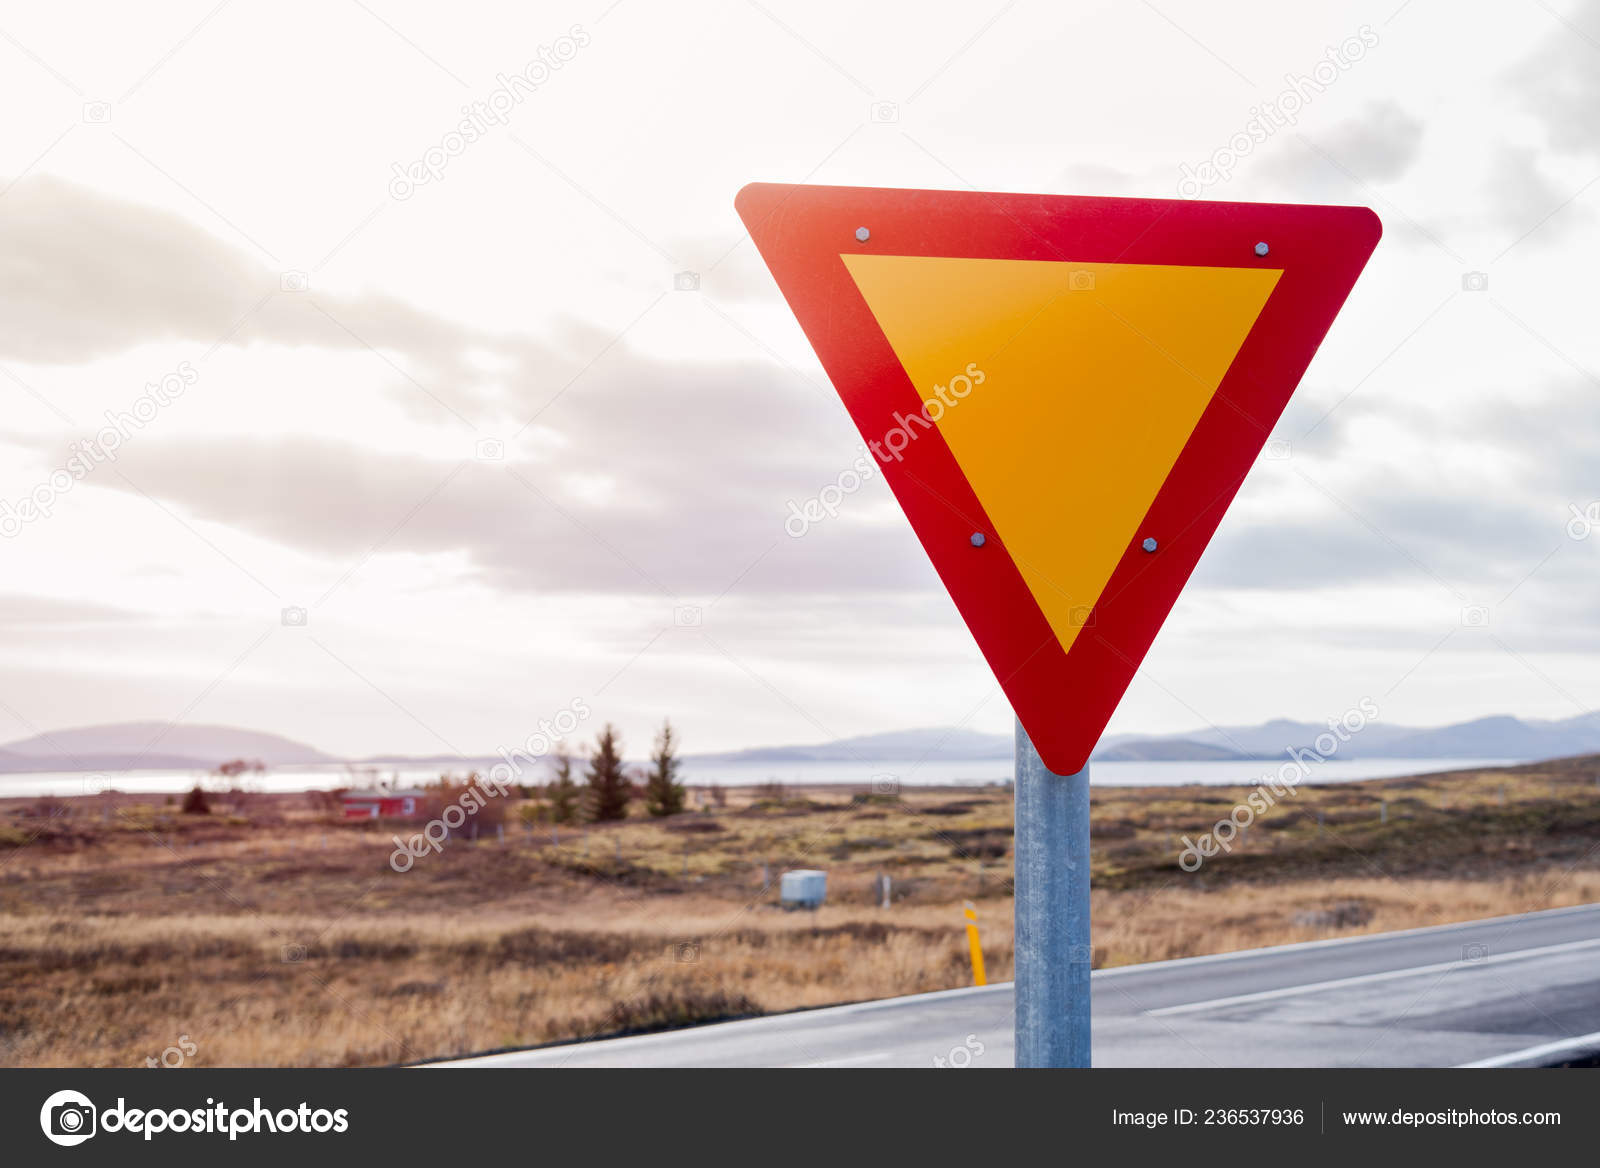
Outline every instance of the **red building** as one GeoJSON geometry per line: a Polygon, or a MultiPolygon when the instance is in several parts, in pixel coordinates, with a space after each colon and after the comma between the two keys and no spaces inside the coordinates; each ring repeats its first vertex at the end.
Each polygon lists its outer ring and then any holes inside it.
{"type": "Polygon", "coordinates": [[[421,790],[413,789],[403,790],[374,789],[343,791],[339,796],[343,807],[344,819],[412,819],[417,818],[423,806],[424,794],[421,790]]]}

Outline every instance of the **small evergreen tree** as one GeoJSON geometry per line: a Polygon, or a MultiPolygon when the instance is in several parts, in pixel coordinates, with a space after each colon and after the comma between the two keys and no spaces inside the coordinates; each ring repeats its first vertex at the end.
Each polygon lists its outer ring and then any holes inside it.
{"type": "Polygon", "coordinates": [[[680,762],[675,749],[675,737],[669,721],[664,721],[662,729],[657,735],[646,782],[646,808],[651,817],[665,817],[683,812],[685,803],[685,787],[676,780],[680,762]]]}
{"type": "Polygon", "coordinates": [[[547,789],[552,822],[559,825],[575,823],[579,819],[580,805],[580,793],[578,785],[573,778],[571,759],[564,751],[555,755],[555,777],[547,789]]]}
{"type": "Polygon", "coordinates": [[[633,794],[632,785],[623,765],[620,738],[614,727],[608,723],[599,733],[594,754],[590,761],[587,776],[588,813],[592,822],[620,821],[626,818],[628,804],[633,794]]]}

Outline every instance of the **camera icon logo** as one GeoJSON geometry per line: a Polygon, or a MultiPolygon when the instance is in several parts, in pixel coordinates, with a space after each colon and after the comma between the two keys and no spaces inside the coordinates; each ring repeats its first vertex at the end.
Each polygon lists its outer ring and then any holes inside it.
{"type": "Polygon", "coordinates": [[[53,1093],[45,1100],[40,1113],[41,1127],[46,1138],[59,1146],[75,1146],[94,1136],[97,1130],[97,1108],[84,1094],[70,1090],[64,1090],[53,1093]]]}
{"type": "Polygon", "coordinates": [[[289,606],[282,609],[280,614],[281,624],[286,627],[305,627],[308,623],[308,611],[302,606],[289,606]]]}
{"type": "Polygon", "coordinates": [[[875,101],[869,105],[869,121],[878,124],[888,124],[897,123],[899,119],[899,109],[898,104],[890,101],[875,101]]]}
{"type": "Polygon", "coordinates": [[[1477,964],[1486,962],[1489,957],[1489,949],[1487,945],[1479,943],[1463,945],[1461,962],[1477,964]]]}
{"type": "Polygon", "coordinates": [[[113,783],[109,776],[103,773],[95,773],[84,776],[82,782],[84,794],[90,796],[95,796],[105,794],[113,790],[113,783]]]}
{"type": "Polygon", "coordinates": [[[1566,534],[1575,541],[1586,540],[1600,524],[1600,501],[1592,501],[1583,509],[1570,504],[1568,509],[1572,516],[1566,524],[1566,534]]]}
{"type": "Polygon", "coordinates": [[[1072,608],[1069,615],[1071,625],[1078,628],[1089,627],[1094,627],[1096,619],[1093,607],[1088,605],[1079,605],[1072,608]]]}
{"type": "Polygon", "coordinates": [[[286,271],[280,275],[280,290],[287,293],[301,293],[309,290],[309,276],[303,271],[286,271]]]}
{"type": "Polygon", "coordinates": [[[680,292],[696,292],[700,290],[700,276],[697,272],[685,270],[675,274],[673,280],[674,290],[680,292]]]}
{"type": "Polygon", "coordinates": [[[307,952],[306,947],[302,944],[284,944],[280,950],[280,960],[284,963],[301,963],[306,960],[307,952]]]}
{"type": "Polygon", "coordinates": [[[895,796],[899,794],[900,788],[900,781],[896,774],[882,773],[871,777],[871,793],[875,795],[884,795],[895,796]]]}
{"type": "Polygon", "coordinates": [[[111,120],[112,108],[110,103],[103,101],[91,101],[84,104],[82,108],[82,121],[87,124],[108,124],[111,120]]]}
{"type": "Polygon", "coordinates": [[[484,438],[477,441],[475,448],[475,457],[481,461],[498,461],[503,460],[505,452],[505,445],[503,441],[497,438],[484,438]]]}
{"type": "Polygon", "coordinates": [[[699,627],[702,623],[702,610],[699,606],[687,605],[681,605],[674,608],[674,624],[679,627],[699,627]]]}
{"type": "Polygon", "coordinates": [[[1461,280],[1462,290],[1470,292],[1485,292],[1488,287],[1488,274],[1481,271],[1470,271],[1463,274],[1461,280]]]}
{"type": "Polygon", "coordinates": [[[1292,451],[1291,443],[1287,440],[1277,439],[1269,439],[1262,447],[1262,457],[1268,460],[1279,461],[1287,460],[1291,457],[1292,451]]]}
{"type": "Polygon", "coordinates": [[[697,941],[677,943],[674,947],[674,959],[680,963],[699,963],[701,954],[701,943],[697,941]]]}
{"type": "Polygon", "coordinates": [[[1488,627],[1490,621],[1490,610],[1487,606],[1479,605],[1472,605],[1461,608],[1461,623],[1463,627],[1476,628],[1488,627]]]}
{"type": "Polygon", "coordinates": [[[1069,291],[1093,291],[1096,286],[1096,276],[1093,271],[1080,269],[1069,272],[1069,291]]]}
{"type": "Polygon", "coordinates": [[[964,1069],[973,1065],[974,1060],[981,1057],[986,1051],[986,1045],[974,1034],[969,1034],[962,1044],[952,1047],[947,1055],[933,1057],[933,1066],[938,1069],[964,1069]]]}

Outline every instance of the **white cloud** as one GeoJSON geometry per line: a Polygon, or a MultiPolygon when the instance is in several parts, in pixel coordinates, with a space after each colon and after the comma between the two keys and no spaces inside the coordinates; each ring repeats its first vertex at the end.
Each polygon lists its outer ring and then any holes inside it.
{"type": "MultiPolygon", "coordinates": [[[[0,395],[9,416],[0,499],[16,499],[150,380],[187,359],[200,379],[34,528],[0,544],[6,587],[3,703],[31,727],[176,715],[268,727],[340,751],[483,749],[584,690],[636,740],[670,713],[696,750],[958,720],[1003,730],[1006,706],[881,481],[800,541],[784,535],[785,500],[813,495],[854,457],[857,438],[732,211],[733,192],[752,179],[1171,196],[1183,164],[1207,158],[1284,85],[1373,17],[1355,4],[1198,10],[1106,3],[1012,8],[774,4],[680,14],[663,6],[392,8],[298,6],[152,17],[105,7],[94,27],[45,7],[14,17],[0,50],[0,253],[0,395]],[[580,21],[593,41],[499,127],[404,202],[387,192],[392,164],[417,157],[508,72],[580,21]],[[277,623],[290,603],[313,609],[306,631],[277,623]],[[703,625],[674,624],[679,606],[701,608],[703,625]],[[505,442],[503,459],[478,458],[484,440],[505,442]],[[696,273],[698,291],[674,291],[678,271],[696,273]]],[[[1593,542],[1561,541],[1569,507],[1593,500],[1600,353],[1581,256],[1594,251],[1594,46],[1600,21],[1594,2],[1559,15],[1535,5],[1485,18],[1413,3],[1375,27],[1380,43],[1209,197],[1371,203],[1386,220],[1386,239],[1277,430],[1293,456],[1258,465],[1119,715],[1117,729],[1160,730],[1278,715],[1315,716],[1406,676],[1384,707],[1396,721],[1439,721],[1502,710],[1565,717],[1594,690],[1593,542]],[[1465,602],[1494,607],[1496,641],[1450,636],[1465,602]],[[1487,272],[1487,291],[1463,288],[1466,271],[1487,272]]]]}

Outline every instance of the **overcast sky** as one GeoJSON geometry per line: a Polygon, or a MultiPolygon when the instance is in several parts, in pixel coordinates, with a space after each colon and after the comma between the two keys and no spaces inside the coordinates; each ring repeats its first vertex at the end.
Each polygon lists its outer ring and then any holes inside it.
{"type": "Polygon", "coordinates": [[[1166,732],[1285,716],[1322,721],[1372,697],[1388,722],[1435,724],[1498,711],[1560,719],[1600,706],[1600,531],[1600,346],[1594,281],[1600,238],[1600,3],[1156,3],[707,1],[690,4],[202,0],[190,5],[5,5],[0,26],[0,512],[37,496],[42,513],[0,521],[0,740],[76,724],[137,719],[227,723],[280,732],[337,753],[492,751],[580,698],[638,748],[666,715],[692,751],[946,724],[1005,731],[1009,708],[880,479],[801,539],[785,534],[786,502],[812,497],[856,457],[859,439],[736,217],[732,197],[749,180],[1170,197],[1292,84],[1353,43],[1294,117],[1245,151],[1203,198],[1369,204],[1385,220],[1385,238],[1119,710],[1112,731],[1166,732]]]}

